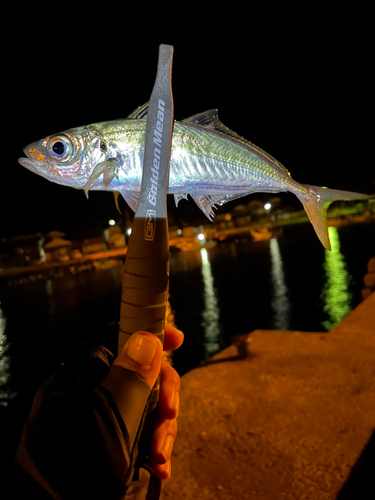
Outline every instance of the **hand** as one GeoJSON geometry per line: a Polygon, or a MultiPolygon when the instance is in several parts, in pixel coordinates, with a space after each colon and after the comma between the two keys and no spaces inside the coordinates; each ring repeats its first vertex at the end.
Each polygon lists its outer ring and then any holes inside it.
{"type": "MultiPolygon", "coordinates": [[[[180,382],[179,377],[174,369],[162,360],[163,346],[157,337],[147,332],[138,332],[131,337],[111,366],[111,353],[104,347],[97,348],[84,356],[77,357],[66,364],[41,386],[35,398],[28,420],[25,425],[16,457],[15,480],[11,479],[13,483],[21,484],[22,491],[17,498],[26,498],[37,483],[55,499],[57,494],[61,499],[96,498],[118,499],[123,497],[132,479],[135,458],[133,451],[139,432],[139,424],[145,411],[148,396],[161,369],[161,380],[156,428],[151,437],[149,452],[150,465],[158,479],[164,479],[170,476],[170,457],[176,435],[180,382]],[[37,481],[31,482],[26,479],[27,474],[37,481]]],[[[165,331],[164,349],[173,351],[182,344],[183,334],[175,328],[167,325],[165,331]]]]}
{"type": "MultiPolygon", "coordinates": [[[[113,364],[137,373],[143,378],[150,388],[152,388],[159,374],[161,362],[161,379],[158,408],[158,421],[157,426],[152,436],[150,448],[151,467],[156,475],[161,479],[169,478],[171,471],[170,458],[177,431],[177,419],[179,408],[180,379],[176,371],[162,359],[162,344],[156,336],[146,332],[139,332],[131,337],[113,364]]],[[[168,351],[177,349],[183,343],[183,333],[170,325],[165,326],[164,350],[168,351]]],[[[123,397],[126,398],[126,392],[123,397]]]]}

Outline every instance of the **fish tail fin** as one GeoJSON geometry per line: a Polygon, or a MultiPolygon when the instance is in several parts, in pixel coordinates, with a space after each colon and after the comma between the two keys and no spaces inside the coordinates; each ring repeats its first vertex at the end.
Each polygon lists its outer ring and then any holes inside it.
{"type": "Polygon", "coordinates": [[[296,193],[302,204],[310,220],[319,239],[327,250],[331,249],[328,233],[326,220],[327,210],[331,203],[338,200],[366,200],[372,197],[368,195],[346,191],[337,190],[314,186],[308,185],[303,186],[308,189],[308,194],[296,193]]]}

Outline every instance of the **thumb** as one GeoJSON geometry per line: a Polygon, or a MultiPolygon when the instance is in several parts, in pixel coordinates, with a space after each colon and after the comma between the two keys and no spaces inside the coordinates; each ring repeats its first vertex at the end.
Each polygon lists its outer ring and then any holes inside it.
{"type": "Polygon", "coordinates": [[[147,332],[137,332],[131,336],[114,362],[109,374],[102,382],[100,388],[108,391],[111,396],[108,400],[113,400],[128,432],[130,448],[129,453],[132,448],[145,410],[150,392],[155,383],[160,372],[163,348],[161,341],[154,335],[147,332]]]}
{"type": "Polygon", "coordinates": [[[152,388],[160,372],[163,348],[162,344],[156,335],[154,335],[148,332],[137,332],[131,336],[113,363],[114,366],[118,366],[136,373],[143,378],[149,387],[152,388]]]}

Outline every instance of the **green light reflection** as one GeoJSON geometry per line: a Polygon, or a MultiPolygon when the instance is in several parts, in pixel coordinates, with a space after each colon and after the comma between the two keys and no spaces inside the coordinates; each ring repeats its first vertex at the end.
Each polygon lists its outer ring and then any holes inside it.
{"type": "Polygon", "coordinates": [[[323,265],[326,281],[323,287],[321,297],[324,303],[324,310],[328,315],[328,319],[322,322],[322,326],[328,331],[338,324],[352,309],[352,294],[349,290],[349,285],[352,278],[347,269],[346,263],[343,255],[340,251],[340,245],[339,236],[337,228],[330,226],[328,229],[331,246],[331,251],[325,251],[325,260],[323,265]]]}

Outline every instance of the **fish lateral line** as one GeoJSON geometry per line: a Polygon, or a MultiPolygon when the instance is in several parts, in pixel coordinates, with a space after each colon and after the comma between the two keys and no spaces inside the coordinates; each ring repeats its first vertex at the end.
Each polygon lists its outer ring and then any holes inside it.
{"type": "MultiPolygon", "coordinates": [[[[289,191],[296,195],[301,202],[320,240],[326,249],[330,248],[326,219],[327,209],[330,203],[339,200],[369,200],[371,196],[363,194],[300,184],[292,178],[288,170],[272,156],[226,127],[219,119],[217,109],[212,109],[192,116],[174,124],[169,175],[169,193],[173,194],[176,206],[189,195],[210,221],[215,217],[214,210],[226,203],[256,192],[275,193],[289,191]],[[208,192],[201,192],[203,184],[208,192]]],[[[121,194],[128,206],[135,212],[138,206],[143,168],[143,159],[148,102],[132,112],[126,119],[99,123],[77,128],[36,141],[24,149],[26,157],[18,159],[21,165],[53,182],[84,190],[87,197],[89,190],[110,190],[121,194]],[[57,138],[65,138],[57,146],[58,156],[51,145],[56,145],[57,138]],[[102,175],[102,182],[97,182],[102,175]]],[[[154,208],[158,196],[160,177],[159,167],[161,156],[160,146],[164,131],[164,103],[160,100],[157,111],[157,120],[152,132],[153,156],[151,174],[147,180],[150,188],[148,195],[150,203],[154,208]]],[[[116,206],[119,211],[117,193],[116,206]]]]}

